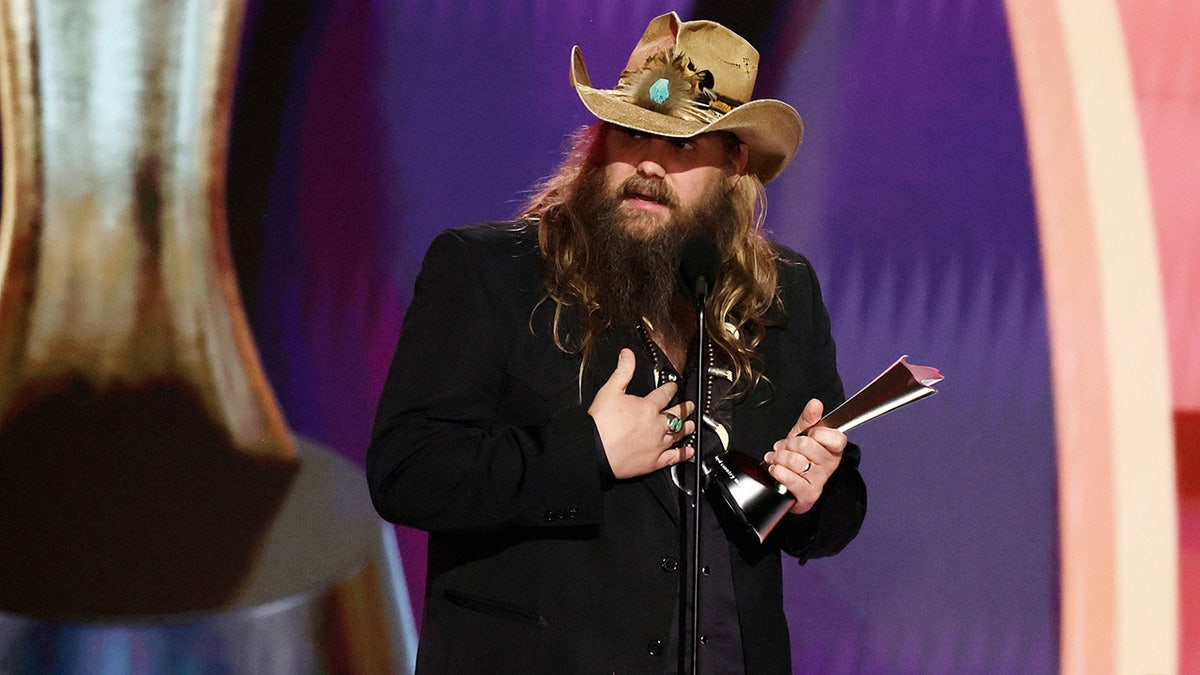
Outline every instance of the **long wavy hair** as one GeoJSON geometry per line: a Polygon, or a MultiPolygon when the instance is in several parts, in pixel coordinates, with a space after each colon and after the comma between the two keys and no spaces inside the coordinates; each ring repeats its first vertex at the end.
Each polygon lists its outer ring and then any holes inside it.
{"type": "MultiPolygon", "coordinates": [[[[613,323],[598,302],[597,287],[603,280],[587,278],[583,271],[591,248],[588,223],[582,222],[575,212],[579,188],[588,172],[602,166],[604,134],[615,127],[601,121],[575,131],[569,151],[555,173],[538,185],[520,213],[521,218],[537,220],[539,248],[544,261],[543,282],[546,294],[542,301],[554,303],[553,338],[558,347],[568,353],[581,353],[584,364],[599,334],[613,323]],[[572,335],[564,327],[564,312],[577,306],[586,320],[583,335],[572,335]]],[[[722,251],[717,283],[705,306],[707,334],[730,365],[734,381],[732,392],[743,392],[762,380],[756,349],[778,303],[776,254],[762,232],[767,199],[761,182],[753,175],[742,175],[731,193],[736,219],[731,245],[722,251]]],[[[728,152],[736,152],[739,141],[733,134],[723,133],[728,152]]]]}

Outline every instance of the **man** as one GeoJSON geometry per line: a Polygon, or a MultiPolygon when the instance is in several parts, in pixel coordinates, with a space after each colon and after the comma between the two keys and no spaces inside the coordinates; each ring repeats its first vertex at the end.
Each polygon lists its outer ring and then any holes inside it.
{"type": "Polygon", "coordinates": [[[745,534],[720,504],[702,499],[700,667],[706,672],[790,672],[790,652],[782,604],[781,552],[804,560],[838,552],[856,535],[865,512],[865,489],[857,470],[859,451],[834,429],[805,430],[844,398],[827,316],[812,269],[800,255],[767,241],[759,231],[763,184],[784,169],[801,142],[800,118],[781,101],[750,100],[759,56],[749,44],[717,23],[680,21],[674,12],[652,20],[614,91],[592,88],[578,48],[574,51],[571,78],[583,102],[600,120],[580,133],[564,165],[531,201],[522,220],[447,231],[433,241],[421,271],[379,407],[366,467],[372,498],[385,519],[429,531],[428,582],[417,669],[426,672],[670,672],[689,667],[691,597],[686,579],[692,503],[686,492],[696,432],[694,395],[700,382],[709,393],[701,446],[707,455],[727,447],[765,461],[796,502],[764,542],[745,534]],[[677,281],[682,243],[697,233],[712,237],[720,253],[719,272],[705,307],[708,335],[697,336],[695,309],[677,281]],[[699,348],[711,357],[705,374],[692,373],[699,348]]]}

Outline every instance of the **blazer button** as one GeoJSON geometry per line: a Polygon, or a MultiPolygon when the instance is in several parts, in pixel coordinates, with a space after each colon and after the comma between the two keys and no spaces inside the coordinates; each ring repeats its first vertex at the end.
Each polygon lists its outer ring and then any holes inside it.
{"type": "Polygon", "coordinates": [[[662,569],[667,572],[673,572],[677,571],[678,567],[678,562],[672,558],[666,557],[661,560],[660,564],[662,569]]]}
{"type": "Polygon", "coordinates": [[[649,655],[657,657],[662,654],[664,648],[664,644],[662,640],[654,640],[647,645],[647,651],[649,655]]]}

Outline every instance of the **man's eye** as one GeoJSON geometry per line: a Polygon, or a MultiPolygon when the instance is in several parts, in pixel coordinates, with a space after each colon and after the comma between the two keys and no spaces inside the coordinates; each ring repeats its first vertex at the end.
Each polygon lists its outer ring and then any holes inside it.
{"type": "Polygon", "coordinates": [[[672,139],[672,144],[678,149],[685,150],[689,150],[695,147],[695,143],[693,139],[687,138],[679,138],[675,139],[672,139]]]}
{"type": "Polygon", "coordinates": [[[639,130],[628,128],[623,129],[629,138],[636,139],[640,139],[644,138],[648,135],[639,130]]]}

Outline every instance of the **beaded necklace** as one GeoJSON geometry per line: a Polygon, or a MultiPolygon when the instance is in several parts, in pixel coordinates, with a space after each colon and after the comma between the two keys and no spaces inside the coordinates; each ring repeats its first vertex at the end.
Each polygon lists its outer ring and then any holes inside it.
{"type": "MultiPolygon", "coordinates": [[[[703,416],[704,424],[718,443],[708,442],[709,436],[705,440],[705,457],[720,453],[728,446],[729,432],[730,402],[726,395],[732,382],[731,370],[717,365],[715,345],[707,336],[704,340],[708,366],[705,375],[705,408],[703,416]]],[[[687,398],[688,392],[681,390],[686,380],[677,371],[650,335],[643,322],[639,322],[636,329],[655,365],[655,383],[657,387],[668,382],[679,382],[681,387],[671,405],[687,398]]],[[[696,433],[700,431],[699,425],[693,433],[677,442],[673,447],[689,445],[695,447],[696,433]]],[[[690,490],[681,484],[676,470],[680,465],[672,465],[671,478],[678,488],[690,494],[690,490]]]]}

